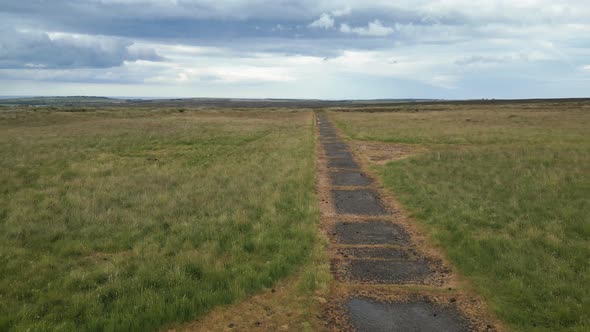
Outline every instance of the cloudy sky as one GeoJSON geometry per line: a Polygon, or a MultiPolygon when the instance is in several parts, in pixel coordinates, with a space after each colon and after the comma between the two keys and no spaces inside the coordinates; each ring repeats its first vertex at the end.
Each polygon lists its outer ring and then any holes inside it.
{"type": "Polygon", "coordinates": [[[343,0],[59,0],[0,0],[0,95],[91,95],[159,97],[224,97],[356,99],[387,98],[517,98],[540,97],[590,97],[590,0],[343,0]]]}

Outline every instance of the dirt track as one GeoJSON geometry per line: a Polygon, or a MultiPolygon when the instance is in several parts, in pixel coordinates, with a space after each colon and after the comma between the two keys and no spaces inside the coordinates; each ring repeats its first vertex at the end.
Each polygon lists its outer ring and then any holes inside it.
{"type": "Polygon", "coordinates": [[[330,240],[329,248],[332,272],[336,280],[331,288],[331,297],[325,309],[325,325],[327,330],[380,331],[493,331],[501,329],[486,313],[482,302],[471,292],[466,290],[463,283],[452,270],[443,255],[428,245],[426,240],[397,206],[393,198],[381,189],[377,181],[363,166],[363,158],[356,156],[324,113],[318,113],[316,117],[321,148],[318,149],[318,190],[322,205],[322,227],[330,240]]]}

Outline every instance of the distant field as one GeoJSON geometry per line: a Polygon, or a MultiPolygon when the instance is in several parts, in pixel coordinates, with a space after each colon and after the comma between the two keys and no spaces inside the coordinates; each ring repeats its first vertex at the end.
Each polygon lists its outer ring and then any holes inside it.
{"type": "MultiPolygon", "coordinates": [[[[313,115],[308,112],[150,112],[119,109],[113,111],[61,112],[34,111],[0,112],[0,267],[0,330],[61,331],[97,330],[143,331],[197,318],[216,305],[232,303],[276,282],[309,262],[311,253],[317,244],[318,209],[314,191],[314,160],[313,115]]],[[[316,276],[309,274],[304,291],[313,291],[316,276]]]]}
{"type": "Polygon", "coordinates": [[[425,225],[435,243],[446,249],[452,261],[475,285],[501,319],[517,331],[590,331],[590,104],[538,104],[433,106],[431,110],[420,110],[415,107],[400,107],[389,113],[334,112],[330,115],[351,139],[415,144],[428,148],[429,152],[376,167],[384,182],[421,223],[425,225]]]}

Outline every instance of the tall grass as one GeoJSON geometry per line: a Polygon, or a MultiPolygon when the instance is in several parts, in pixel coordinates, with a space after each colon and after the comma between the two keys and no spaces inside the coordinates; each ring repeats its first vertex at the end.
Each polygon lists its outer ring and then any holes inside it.
{"type": "Polygon", "coordinates": [[[516,107],[508,109],[493,108],[437,112],[370,114],[338,114],[333,115],[350,136],[363,139],[422,144],[430,148],[432,152],[376,168],[386,184],[426,227],[434,241],[446,250],[453,263],[472,281],[499,316],[515,330],[528,331],[586,331],[590,329],[590,167],[590,137],[587,132],[590,127],[590,114],[576,109],[557,109],[550,111],[521,110],[516,107]]]}
{"type": "Polygon", "coordinates": [[[231,303],[275,282],[291,273],[307,261],[316,241],[315,228],[318,216],[314,193],[313,121],[310,113],[263,112],[179,113],[137,112],[97,112],[82,113],[32,112],[0,114],[0,310],[0,330],[30,330],[93,331],[112,330],[141,331],[155,329],[169,323],[195,319],[217,305],[231,303]]]}

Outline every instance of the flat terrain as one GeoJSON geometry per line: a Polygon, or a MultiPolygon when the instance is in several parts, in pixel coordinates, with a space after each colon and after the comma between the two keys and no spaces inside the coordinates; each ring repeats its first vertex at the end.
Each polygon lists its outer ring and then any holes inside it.
{"type": "Polygon", "coordinates": [[[590,322],[590,100],[439,102],[383,102],[256,100],[191,100],[137,101],[76,97],[35,100],[0,104],[0,331],[93,331],[112,330],[141,331],[173,328],[179,330],[329,330],[330,310],[348,313],[348,322],[336,321],[332,327],[350,324],[366,331],[395,326],[413,328],[418,320],[424,328],[472,326],[470,311],[486,307],[511,329],[518,331],[588,331],[590,322]],[[323,110],[327,117],[319,129],[309,108],[323,110]],[[328,215],[329,231],[324,238],[326,206],[331,206],[328,215]],[[488,306],[471,302],[479,293],[488,306]]]}
{"type": "Polygon", "coordinates": [[[353,141],[381,142],[381,152],[390,150],[393,156],[406,156],[397,161],[373,163],[373,167],[385,184],[407,208],[439,247],[448,254],[451,261],[476,287],[499,317],[513,329],[525,331],[587,331],[590,327],[590,167],[590,103],[535,103],[531,104],[401,106],[389,108],[389,112],[333,112],[329,115],[353,141]]]}
{"type": "MultiPolygon", "coordinates": [[[[0,330],[60,330],[65,331],[96,330],[147,331],[174,323],[196,319],[214,307],[243,299],[310,264],[314,250],[319,242],[317,238],[318,209],[314,189],[314,163],[313,114],[309,112],[193,112],[128,110],[122,109],[69,112],[37,110],[0,111],[0,267],[0,330]]],[[[296,292],[314,292],[318,279],[312,270],[306,274],[296,292]]]]}

